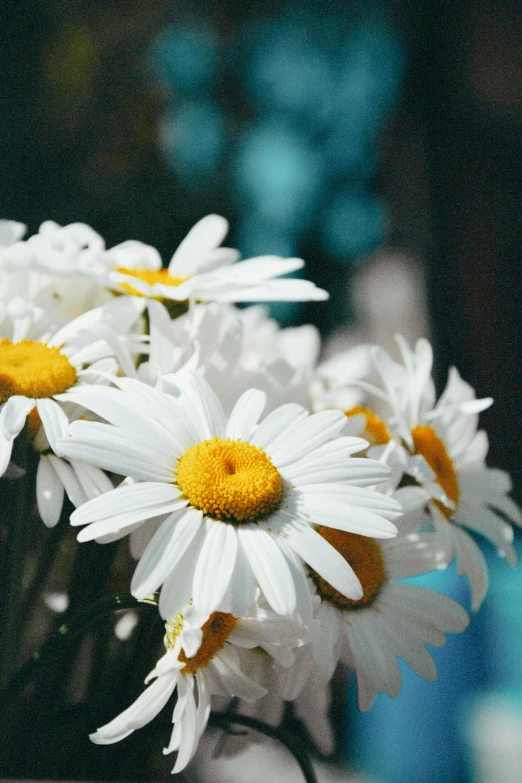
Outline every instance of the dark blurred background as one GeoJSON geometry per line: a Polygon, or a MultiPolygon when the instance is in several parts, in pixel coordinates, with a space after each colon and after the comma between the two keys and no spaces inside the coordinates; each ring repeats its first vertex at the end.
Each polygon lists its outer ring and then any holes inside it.
{"type": "MultiPolygon", "coordinates": [[[[515,0],[369,1],[268,0],[234,3],[229,0],[4,0],[1,5],[0,216],[26,222],[32,234],[45,219],[87,222],[104,236],[109,246],[132,237],[156,245],[166,261],[190,226],[208,212],[221,212],[231,221],[231,241],[246,256],[268,252],[305,257],[307,276],[333,293],[328,305],[274,305],[271,312],[285,325],[312,321],[333,341],[379,338],[385,345],[398,327],[412,340],[427,332],[435,344],[438,387],[444,383],[448,366],[455,363],[480,396],[493,395],[496,404],[482,417],[491,439],[490,464],[510,471],[521,498],[521,289],[520,268],[522,8],[515,0]]],[[[414,733],[410,752],[419,762],[407,776],[404,755],[395,766],[378,765],[378,742],[401,744],[382,728],[401,724],[377,704],[368,727],[352,717],[357,744],[347,741],[347,757],[382,783],[398,781],[456,783],[473,777],[465,737],[438,746],[414,733]],[[449,767],[440,766],[441,754],[455,759],[449,767]]],[[[483,660],[492,650],[482,640],[493,632],[484,619],[496,606],[483,610],[470,637],[464,636],[449,658],[456,672],[441,684],[449,701],[468,676],[467,694],[499,684],[483,660]]],[[[501,573],[491,601],[510,606],[513,635],[496,654],[513,655],[520,579],[501,573]]],[[[445,702],[425,709],[435,723],[452,708],[445,702]]],[[[428,703],[431,689],[396,704],[428,703]]],[[[522,684],[520,670],[507,677],[514,694],[522,684]]]]}

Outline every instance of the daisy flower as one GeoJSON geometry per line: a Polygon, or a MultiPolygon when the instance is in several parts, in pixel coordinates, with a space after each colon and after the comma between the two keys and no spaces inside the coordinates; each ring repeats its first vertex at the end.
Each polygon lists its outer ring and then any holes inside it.
{"type": "Polygon", "coordinates": [[[72,525],[88,525],[78,535],[79,541],[124,536],[155,517],[169,513],[146,548],[133,575],[131,590],[135,597],[145,597],[163,585],[159,607],[163,618],[172,617],[190,597],[198,611],[207,614],[220,609],[241,617],[247,614],[258,584],[271,608],[280,615],[291,615],[298,605],[298,596],[308,593],[299,555],[343,594],[360,598],[361,586],[349,564],[313,528],[327,507],[329,526],[383,538],[395,536],[396,529],[391,520],[401,515],[400,504],[365,487],[384,481],[389,470],[379,462],[350,456],[366,443],[359,439],[339,437],[346,418],[336,410],[311,415],[298,404],[282,405],[259,422],[267,396],[254,388],[241,395],[227,420],[220,402],[209,385],[195,373],[163,379],[163,392],[131,379],[114,379],[119,388],[75,389],[59,398],[83,405],[110,423],[73,422],[69,438],[60,440],[59,447],[65,455],[129,477],[138,483],[122,486],[84,505],[70,516],[72,525]]]}
{"type": "Polygon", "coordinates": [[[73,461],[69,464],[61,459],[57,442],[68,432],[69,420],[63,405],[57,398],[63,392],[86,386],[97,380],[100,372],[115,371],[117,367],[113,359],[106,361],[116,353],[125,365],[132,362],[127,348],[103,319],[130,322],[136,317],[125,301],[111,303],[106,311],[102,308],[85,314],[58,331],[48,330],[46,314],[40,309],[16,297],[6,307],[0,307],[0,476],[4,475],[10,460],[14,441],[26,424],[28,437],[41,454],[36,482],[38,508],[45,523],[52,527],[58,520],[65,490],[75,505],[112,487],[106,476],[98,469],[73,461]]]}
{"type": "MultiPolygon", "coordinates": [[[[239,697],[248,702],[261,698],[267,691],[249,677],[242,667],[242,661],[255,654],[249,647],[274,650],[281,646],[281,618],[264,611],[242,620],[229,613],[215,612],[208,616],[200,616],[191,605],[186,605],[182,612],[166,623],[165,647],[167,651],[144,682],[154,681],[131,706],[113,720],[91,735],[91,740],[98,744],[112,744],[130,735],[133,731],[146,725],[162,710],[177,689],[177,700],[172,717],[173,729],[169,744],[164,753],[179,752],[172,773],[182,771],[195,754],[201,736],[207,725],[213,695],[224,697],[239,697]]],[[[284,632],[285,642],[300,643],[298,636],[291,640],[286,622],[284,632]]]]}
{"type": "Polygon", "coordinates": [[[20,241],[26,227],[12,221],[0,221],[0,299],[6,303],[16,296],[20,296],[45,310],[53,324],[62,326],[83,313],[103,304],[111,299],[110,293],[97,283],[85,279],[83,285],[78,285],[77,274],[82,268],[87,268],[92,261],[93,255],[104,248],[103,239],[87,225],[78,223],[62,227],[50,220],[41,225],[39,233],[26,240],[20,241]]]}
{"type": "MultiPolygon", "coordinates": [[[[325,678],[318,668],[309,642],[321,631],[320,626],[306,643],[291,651],[288,660],[281,659],[275,660],[259,647],[254,650],[256,654],[242,660],[242,668],[253,679],[267,689],[266,695],[254,702],[246,702],[241,699],[229,706],[224,699],[218,709],[223,710],[228,706],[235,712],[255,718],[273,726],[279,726],[283,719],[287,705],[292,704],[293,713],[301,720],[321,753],[328,755],[334,752],[334,737],[329,718],[331,699],[329,683],[333,672],[325,678]]],[[[249,734],[248,737],[223,735],[217,747],[218,755],[232,756],[242,751],[253,740],[249,734]]],[[[263,741],[264,737],[260,735],[259,740],[263,741]]]]}
{"type": "Polygon", "coordinates": [[[345,597],[322,577],[310,570],[310,578],[322,602],[315,616],[322,626],[310,647],[315,663],[312,672],[317,669],[331,676],[340,657],[354,668],[357,680],[359,708],[364,711],[370,707],[377,692],[385,692],[394,697],[400,695],[401,677],[397,661],[398,655],[419,675],[428,680],[436,679],[436,666],[425,645],[441,646],[445,641],[444,633],[461,633],[469,623],[468,615],[461,606],[447,597],[434,591],[394,581],[432,570],[446,563],[434,533],[416,533],[399,536],[392,541],[384,542],[321,526],[319,532],[354,569],[362,585],[364,595],[356,601],[345,597]]]}
{"type": "Polygon", "coordinates": [[[478,546],[463,527],[485,536],[496,546],[499,554],[515,565],[516,559],[512,544],[513,530],[503,517],[509,518],[516,524],[522,524],[520,510],[508,496],[511,486],[510,478],[505,472],[488,468],[485,463],[488,447],[487,434],[478,429],[478,414],[492,404],[492,398],[477,399],[471,386],[463,381],[455,368],[450,369],[447,385],[439,400],[435,401],[434,385],[431,375],[433,353],[427,340],[419,340],[412,351],[402,337],[397,337],[404,364],[395,363],[381,348],[374,348],[374,363],[383,381],[384,391],[364,383],[359,384],[390,405],[391,413],[385,424],[371,410],[362,408],[349,411],[366,419],[365,431],[374,432],[374,443],[379,444],[395,438],[397,448],[407,455],[404,471],[426,490],[432,521],[449,560],[457,557],[460,576],[466,573],[471,583],[473,610],[480,606],[487,588],[487,570],[485,560],[478,546]]]}
{"type": "MultiPolygon", "coordinates": [[[[253,342],[240,311],[232,306],[215,303],[195,305],[190,312],[172,320],[160,302],[149,301],[149,361],[142,362],[138,369],[138,377],[153,386],[163,375],[181,371],[184,367],[195,370],[204,377],[217,394],[226,412],[230,412],[240,394],[250,388],[258,388],[267,393],[267,412],[286,402],[296,402],[310,408],[309,389],[313,372],[315,349],[317,336],[312,326],[310,334],[307,327],[279,330],[277,344],[266,342],[258,334],[256,354],[250,354],[248,348],[253,342]],[[284,356],[278,345],[283,341],[285,345],[284,356]],[[311,356],[307,349],[311,347],[311,356]]],[[[265,336],[268,342],[273,336],[271,330],[265,336]]],[[[254,306],[246,310],[259,310],[254,306]]]]}
{"type": "Polygon", "coordinates": [[[132,241],[125,242],[100,255],[92,271],[94,278],[111,290],[134,296],[174,302],[202,301],[239,302],[280,300],[293,301],[324,300],[329,295],[309,281],[297,279],[273,279],[302,268],[305,263],[300,259],[285,259],[275,256],[263,256],[236,263],[240,255],[237,250],[220,246],[228,230],[228,222],[220,215],[207,215],[192,228],[176,250],[167,268],[163,269],[160,255],[155,249],[140,242],[132,241]]]}

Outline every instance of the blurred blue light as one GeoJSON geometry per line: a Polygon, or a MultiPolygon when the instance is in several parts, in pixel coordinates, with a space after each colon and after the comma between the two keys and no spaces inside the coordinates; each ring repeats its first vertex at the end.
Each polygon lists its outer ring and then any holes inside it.
{"type": "Polygon", "coordinates": [[[378,160],[374,142],[369,136],[367,123],[363,113],[350,112],[347,106],[347,111],[338,116],[325,142],[325,149],[328,160],[329,170],[332,174],[344,174],[362,182],[368,181],[374,175],[378,160]]]}
{"type": "Polygon", "coordinates": [[[345,40],[345,54],[342,65],[336,95],[337,110],[342,117],[349,113],[359,115],[361,123],[365,124],[368,136],[373,136],[379,131],[379,125],[398,98],[405,57],[403,48],[397,35],[388,27],[375,23],[360,23],[345,40]]]}
{"type": "Polygon", "coordinates": [[[216,75],[218,64],[217,43],[211,33],[205,29],[186,26],[177,27],[171,26],[162,31],[155,40],[152,47],[151,56],[152,62],[161,80],[182,95],[189,96],[211,87],[216,75]]]}
{"type": "Polygon", "coordinates": [[[304,228],[312,218],[318,196],[323,184],[323,161],[308,142],[283,126],[272,122],[249,129],[242,139],[233,165],[235,178],[239,190],[252,208],[269,224],[284,226],[289,230],[304,228]]]}
{"type": "Polygon", "coordinates": [[[173,113],[164,119],[160,132],[160,143],[167,162],[190,184],[197,180],[214,173],[220,162],[226,143],[226,129],[224,117],[218,105],[209,100],[201,100],[184,102],[176,107],[173,113]]]}
{"type": "Polygon", "coordinates": [[[294,233],[287,228],[275,225],[254,212],[248,212],[241,220],[236,231],[238,247],[243,257],[248,257],[271,254],[287,257],[294,257],[298,252],[299,243],[294,233]]]}
{"type": "Polygon", "coordinates": [[[260,45],[254,49],[247,76],[247,85],[251,99],[258,108],[272,112],[287,111],[300,117],[306,117],[309,123],[309,132],[327,122],[332,110],[332,92],[335,78],[330,64],[324,53],[306,34],[298,25],[298,20],[294,21],[294,28],[289,24],[275,31],[260,45]]]}
{"type": "Polygon", "coordinates": [[[374,250],[381,244],[386,228],[386,213],[382,202],[374,195],[363,190],[343,192],[338,194],[324,211],[321,230],[323,246],[326,252],[334,256],[339,260],[347,262],[353,261],[357,257],[368,253],[374,250]]]}

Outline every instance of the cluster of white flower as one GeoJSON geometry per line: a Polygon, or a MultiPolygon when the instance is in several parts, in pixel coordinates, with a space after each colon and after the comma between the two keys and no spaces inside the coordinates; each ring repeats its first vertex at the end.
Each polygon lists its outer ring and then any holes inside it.
{"type": "Polygon", "coordinates": [[[328,685],[340,660],[356,672],[360,709],[368,709],[377,692],[400,694],[399,656],[424,678],[435,679],[435,665],[425,645],[443,645],[447,632],[462,632],[469,620],[463,608],[440,593],[402,583],[403,578],[446,567],[454,558],[471,583],[474,609],[484,598],[487,576],[483,555],[465,527],[485,536],[513,563],[512,528],[507,519],[521,523],[506,473],[486,467],[487,437],[478,427],[478,415],[492,400],[480,400],[453,369],[441,399],[435,401],[430,344],[421,339],[412,351],[399,337],[400,364],[378,348],[359,349],[382,380],[380,387],[357,375],[348,355],[318,366],[319,340],[313,327],[280,330],[258,306],[241,311],[231,303],[276,300],[323,300],[328,295],[306,280],[279,277],[302,267],[302,260],[267,256],[239,262],[237,251],[221,246],[228,227],[224,218],[210,214],[188,233],[165,270],[156,249],[132,240],[107,250],[103,239],[87,225],[44,223],[38,234],[23,241],[24,226],[6,220],[0,227],[0,476],[20,480],[14,443],[19,437],[39,454],[35,493],[40,517],[49,528],[59,523],[65,493],[76,508],[69,523],[81,527],[77,540],[104,543],[129,536],[130,553],[137,562],[130,589],[137,600],[160,591],[158,608],[166,626],[165,653],[147,679],[153,681],[133,705],[90,737],[98,744],[115,743],[155,718],[176,691],[172,738],[165,752],[178,751],[173,772],[181,771],[193,756],[208,720],[212,698],[222,704],[236,696],[239,710],[278,723],[285,701],[291,701],[324,752],[331,749],[332,737],[327,721],[328,685]],[[335,405],[347,391],[361,404],[344,411],[335,405]]]}

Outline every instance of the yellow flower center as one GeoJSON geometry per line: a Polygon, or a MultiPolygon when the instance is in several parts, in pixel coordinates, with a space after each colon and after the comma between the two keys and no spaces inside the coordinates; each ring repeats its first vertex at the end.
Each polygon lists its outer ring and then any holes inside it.
{"type": "Polygon", "coordinates": [[[62,393],[75,384],[77,379],[76,371],[67,358],[58,347],[52,347],[40,342],[26,340],[14,343],[7,338],[0,340],[0,402],[4,402],[14,395],[21,395],[30,398],[49,398],[56,394],[62,393]]]}
{"type": "MultiPolygon", "coordinates": [[[[115,271],[121,274],[133,277],[150,285],[159,284],[167,286],[179,286],[191,276],[181,277],[171,276],[167,269],[152,270],[145,268],[134,268],[118,267],[115,271]]],[[[136,296],[144,296],[144,294],[128,282],[122,282],[118,285],[127,293],[136,296]]],[[[161,297],[154,297],[160,300],[161,297]]]]}
{"type": "Polygon", "coordinates": [[[279,473],[272,463],[270,457],[261,449],[247,442],[216,438],[204,441],[188,449],[178,462],[176,482],[192,506],[219,520],[226,520],[232,523],[252,522],[267,515],[276,508],[281,498],[283,490],[282,481],[279,473]]]}
{"type": "MultiPolygon", "coordinates": [[[[443,442],[436,433],[434,429],[426,425],[419,425],[411,431],[414,444],[414,453],[422,455],[436,475],[436,481],[442,488],[449,499],[457,506],[460,495],[459,485],[456,470],[443,442]]],[[[453,511],[438,501],[434,501],[435,504],[444,515],[448,517],[452,515],[453,511]]]]}
{"type": "Polygon", "coordinates": [[[309,573],[321,598],[340,610],[355,610],[367,607],[375,601],[386,580],[384,560],[380,548],[375,539],[337,530],[327,527],[320,527],[318,531],[323,538],[340,553],[351,566],[359,579],[363,590],[363,597],[358,600],[349,599],[333,587],[322,577],[310,568],[309,573]]]}
{"type": "Polygon", "coordinates": [[[348,417],[359,415],[365,415],[366,422],[364,435],[371,445],[381,445],[388,443],[390,439],[390,434],[386,423],[377,416],[370,408],[358,406],[357,405],[344,413],[348,417]]]}
{"type": "MultiPolygon", "coordinates": [[[[200,668],[208,666],[209,663],[224,646],[238,619],[229,613],[213,612],[202,627],[203,636],[201,645],[195,656],[188,658],[182,649],[179,655],[178,660],[186,664],[182,671],[187,674],[193,674],[200,668]]],[[[174,619],[166,623],[166,633],[164,642],[167,649],[173,648],[178,637],[183,627],[183,614],[178,614],[174,619]]]]}

